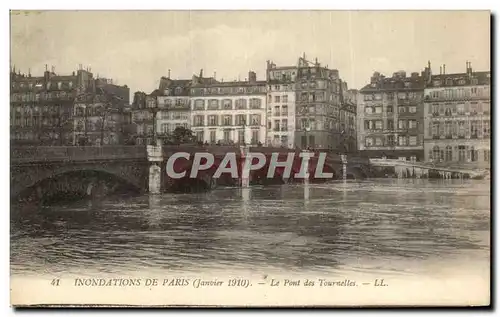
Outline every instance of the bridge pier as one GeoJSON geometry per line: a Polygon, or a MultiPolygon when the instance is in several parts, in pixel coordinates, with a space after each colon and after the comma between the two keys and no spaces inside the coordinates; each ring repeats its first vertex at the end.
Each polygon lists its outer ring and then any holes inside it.
{"type": "Polygon", "coordinates": [[[342,156],[341,154],[342,168],[342,177],[345,182],[347,178],[347,155],[343,154],[342,156]]]}
{"type": "MultiPolygon", "coordinates": [[[[309,170],[310,162],[310,158],[307,154],[302,157],[301,168],[302,169],[301,174],[305,175],[304,176],[304,184],[308,185],[310,180],[309,170]]],[[[307,150],[303,150],[303,153],[309,153],[309,151],[307,150]]]]}
{"type": "Polygon", "coordinates": [[[248,188],[250,185],[250,173],[249,168],[246,164],[246,160],[249,152],[249,148],[246,144],[241,146],[240,147],[240,151],[241,159],[240,161],[241,167],[240,186],[243,188],[248,188]]]}
{"type": "Polygon", "coordinates": [[[163,155],[161,142],[156,145],[148,145],[147,147],[148,161],[152,163],[149,168],[149,180],[148,187],[149,193],[153,194],[157,194],[161,193],[162,188],[161,187],[161,169],[160,165],[163,160],[163,155]]]}

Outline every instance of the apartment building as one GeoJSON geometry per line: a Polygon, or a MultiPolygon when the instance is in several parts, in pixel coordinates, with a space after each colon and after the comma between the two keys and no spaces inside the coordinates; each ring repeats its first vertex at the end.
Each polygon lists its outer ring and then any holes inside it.
{"type": "Polygon", "coordinates": [[[296,122],[295,137],[295,146],[302,148],[312,147],[316,148],[339,149],[342,143],[342,133],[340,121],[340,109],[342,105],[341,94],[342,84],[338,70],[321,66],[317,59],[313,62],[307,60],[305,56],[298,58],[297,73],[295,86],[296,96],[295,100],[296,104],[295,118],[296,122]]]}
{"type": "Polygon", "coordinates": [[[170,79],[170,73],[168,77],[162,77],[160,80],[159,88],[151,93],[151,96],[156,97],[158,112],[156,116],[156,127],[159,138],[168,139],[168,137],[177,127],[190,128],[191,124],[190,113],[190,94],[191,80],[176,80],[170,79]]]}
{"type": "Polygon", "coordinates": [[[435,75],[425,88],[424,118],[425,124],[425,160],[431,162],[466,163],[470,162],[485,166],[490,164],[491,154],[490,146],[491,128],[491,93],[490,89],[491,81],[491,71],[473,71],[470,61],[466,63],[466,72],[446,74],[446,65],[441,66],[440,75],[435,75]]]}
{"type": "Polygon", "coordinates": [[[357,138],[356,127],[357,105],[358,90],[352,89],[347,89],[347,83],[343,82],[342,105],[340,109],[340,126],[341,134],[340,132],[341,139],[339,149],[343,150],[343,152],[353,152],[357,151],[357,138]]]}
{"type": "Polygon", "coordinates": [[[244,144],[264,144],[266,140],[266,81],[257,81],[256,72],[250,71],[246,81],[218,82],[214,77],[204,78],[201,70],[200,76],[193,76],[190,89],[191,103],[191,128],[194,132],[199,142],[227,144],[235,143],[244,144]]]}
{"type": "Polygon", "coordinates": [[[424,146],[423,97],[425,85],[430,81],[431,75],[430,63],[421,73],[414,72],[408,77],[404,71],[394,72],[392,77],[386,77],[376,71],[371,78],[370,83],[363,87],[359,92],[357,111],[357,127],[358,149],[371,157],[383,157],[419,161],[424,160],[424,146]]]}
{"type": "Polygon", "coordinates": [[[129,98],[130,90],[126,85],[122,86],[113,84],[112,80],[104,78],[99,78],[90,81],[85,90],[81,91],[76,97],[74,102],[73,123],[73,145],[92,145],[96,146],[121,144],[125,141],[123,137],[123,125],[127,123],[127,115],[125,110],[129,103],[129,98]]]}
{"type": "Polygon", "coordinates": [[[295,113],[296,109],[295,104],[295,84],[297,73],[297,66],[292,66],[278,67],[271,61],[267,61],[266,77],[267,87],[267,134],[266,145],[271,146],[276,146],[294,148],[295,130],[295,113]]]}
{"type": "Polygon", "coordinates": [[[10,123],[11,131],[10,136],[12,145],[71,145],[73,141],[73,102],[78,93],[79,89],[86,89],[92,79],[92,73],[82,69],[69,75],[56,75],[53,66],[50,72],[46,66],[46,70],[42,76],[32,76],[30,72],[24,74],[12,67],[10,73],[10,123]]]}

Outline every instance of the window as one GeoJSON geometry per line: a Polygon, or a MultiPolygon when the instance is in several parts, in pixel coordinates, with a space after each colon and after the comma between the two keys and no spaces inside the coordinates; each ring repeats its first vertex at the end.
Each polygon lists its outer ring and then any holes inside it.
{"type": "Polygon", "coordinates": [[[288,107],[287,105],[283,105],[282,108],[282,110],[281,115],[284,116],[288,116],[288,107]]]}
{"type": "Polygon", "coordinates": [[[382,113],[382,106],[379,106],[375,107],[375,113],[378,114],[382,113]]]}
{"type": "Polygon", "coordinates": [[[194,109],[197,110],[204,110],[205,106],[205,101],[202,99],[197,99],[196,101],[195,99],[194,105],[194,109]]]}
{"type": "Polygon", "coordinates": [[[412,146],[416,146],[417,144],[417,136],[410,136],[409,139],[409,145],[412,146]]]}
{"type": "Polygon", "coordinates": [[[204,124],[204,116],[202,115],[198,115],[194,116],[194,125],[197,126],[203,126],[204,124]]]}
{"type": "Polygon", "coordinates": [[[372,123],[373,125],[372,121],[366,120],[365,119],[364,125],[364,129],[367,130],[371,130],[372,128],[372,123]]]}
{"type": "Polygon", "coordinates": [[[262,101],[260,99],[256,98],[252,98],[251,100],[250,98],[250,108],[253,109],[260,109],[262,104],[262,101]]]}
{"type": "Polygon", "coordinates": [[[416,129],[417,127],[417,121],[415,120],[409,120],[408,123],[408,128],[411,129],[416,129]]]}
{"type": "Polygon", "coordinates": [[[465,122],[463,121],[459,121],[458,124],[458,137],[460,138],[464,138],[465,136],[465,122]]]}
{"type": "Polygon", "coordinates": [[[252,141],[251,139],[252,144],[257,144],[259,141],[259,130],[252,130],[252,141]]]}
{"type": "Polygon", "coordinates": [[[248,108],[245,106],[247,106],[246,101],[245,99],[238,99],[237,101],[236,99],[235,106],[236,104],[236,109],[244,109],[248,108]]]}
{"type": "Polygon", "coordinates": [[[450,121],[446,121],[444,125],[445,125],[445,127],[444,131],[445,137],[450,138],[451,138],[452,134],[452,122],[450,121]]]}
{"type": "Polygon", "coordinates": [[[288,101],[288,95],[283,95],[282,97],[282,101],[283,103],[287,103],[288,101]]]}
{"type": "Polygon", "coordinates": [[[462,115],[466,112],[464,111],[465,109],[464,104],[458,104],[457,107],[457,113],[462,115]]]}
{"type": "Polygon", "coordinates": [[[246,115],[242,114],[238,114],[240,115],[236,115],[236,125],[245,125],[246,123],[246,115]]]}
{"type": "Polygon", "coordinates": [[[223,133],[223,139],[226,143],[227,142],[230,140],[230,131],[228,130],[224,130],[223,133]]]}
{"type": "Polygon", "coordinates": [[[459,146],[458,147],[458,160],[461,162],[465,162],[466,160],[466,150],[465,146],[461,145],[459,146]]]}
{"type": "Polygon", "coordinates": [[[398,129],[406,129],[406,121],[404,120],[399,120],[398,123],[398,129]]]}
{"type": "Polygon", "coordinates": [[[382,144],[382,139],[380,138],[375,138],[375,145],[377,146],[381,146],[382,144]]]}
{"type": "Polygon", "coordinates": [[[368,136],[365,140],[365,144],[367,147],[372,146],[373,146],[373,138],[369,137],[368,136]]]}
{"type": "Polygon", "coordinates": [[[388,137],[387,135],[387,145],[392,146],[394,145],[394,137],[393,135],[389,135],[388,137]]]}
{"type": "Polygon", "coordinates": [[[287,119],[283,119],[282,122],[281,131],[287,131],[288,129],[288,121],[287,119]]]}
{"type": "Polygon", "coordinates": [[[408,139],[404,136],[399,136],[398,139],[398,144],[401,146],[405,146],[407,145],[407,141],[408,139]]]}
{"type": "Polygon", "coordinates": [[[387,129],[390,130],[394,130],[394,120],[388,120],[387,123],[387,129]]]}
{"type": "Polygon", "coordinates": [[[210,122],[208,122],[210,126],[214,126],[217,125],[217,116],[215,115],[211,115],[208,117],[208,121],[210,122]]]}
{"type": "Polygon", "coordinates": [[[375,127],[378,131],[379,130],[383,129],[383,122],[381,120],[377,120],[375,123],[375,127]]]}
{"type": "Polygon", "coordinates": [[[280,131],[280,120],[275,120],[274,125],[275,126],[274,131],[280,131]]]}
{"type": "Polygon", "coordinates": [[[224,115],[223,118],[223,124],[224,126],[228,126],[232,125],[232,116],[230,115],[224,115]]]}
{"type": "Polygon", "coordinates": [[[216,99],[212,99],[208,101],[208,109],[211,110],[217,110],[219,106],[219,101],[216,99]]]}
{"type": "Polygon", "coordinates": [[[479,121],[475,120],[474,120],[472,121],[471,122],[470,137],[473,138],[477,138],[478,136],[478,131],[479,121]]]}
{"type": "Polygon", "coordinates": [[[280,101],[280,96],[275,96],[275,101],[274,99],[275,103],[279,103],[280,101]]]}
{"type": "Polygon", "coordinates": [[[253,114],[251,117],[251,125],[255,126],[257,126],[255,125],[260,126],[261,119],[261,115],[257,114],[253,114]]]}
{"type": "Polygon", "coordinates": [[[436,116],[439,115],[439,105],[437,104],[433,104],[432,107],[432,114],[436,116]]]}
{"type": "Polygon", "coordinates": [[[404,106],[400,106],[399,108],[398,106],[398,113],[405,113],[405,107],[404,106]]]}
{"type": "Polygon", "coordinates": [[[223,100],[223,107],[225,110],[232,109],[232,100],[228,99],[224,99],[226,100],[223,100]]]}
{"type": "Polygon", "coordinates": [[[409,112],[412,113],[416,113],[417,111],[417,107],[415,106],[410,106],[409,108],[409,112]]]}
{"type": "Polygon", "coordinates": [[[365,109],[365,113],[370,114],[374,113],[373,112],[373,108],[371,107],[366,107],[365,109]]]}
{"type": "Polygon", "coordinates": [[[387,114],[392,114],[393,112],[393,106],[387,106],[387,114]]]}
{"type": "Polygon", "coordinates": [[[486,137],[490,137],[490,120],[487,120],[483,121],[483,136],[486,137]]]}

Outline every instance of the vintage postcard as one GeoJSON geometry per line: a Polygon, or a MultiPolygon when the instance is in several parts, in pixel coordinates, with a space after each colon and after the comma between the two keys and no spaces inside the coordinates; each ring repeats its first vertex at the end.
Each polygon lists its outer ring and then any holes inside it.
{"type": "Polygon", "coordinates": [[[10,294],[13,307],[49,305],[276,307],[465,306],[490,306],[490,210],[491,110],[490,11],[42,11],[11,11],[10,111],[10,294]]]}

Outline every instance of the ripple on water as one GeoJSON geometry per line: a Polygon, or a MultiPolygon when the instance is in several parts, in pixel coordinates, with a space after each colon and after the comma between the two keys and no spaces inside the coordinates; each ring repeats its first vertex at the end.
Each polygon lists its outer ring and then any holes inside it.
{"type": "Polygon", "coordinates": [[[141,269],[194,271],[207,270],[259,270],[263,268],[294,271],[357,272],[408,275],[439,270],[441,266],[465,265],[472,270],[476,267],[485,267],[489,262],[490,191],[488,182],[438,182],[426,180],[371,180],[360,182],[334,182],[325,184],[291,185],[250,188],[243,193],[241,189],[227,188],[206,194],[163,195],[151,197],[145,196],[106,200],[99,203],[83,202],[72,205],[47,207],[31,213],[11,213],[11,268],[13,274],[91,272],[117,273],[141,269]]]}

